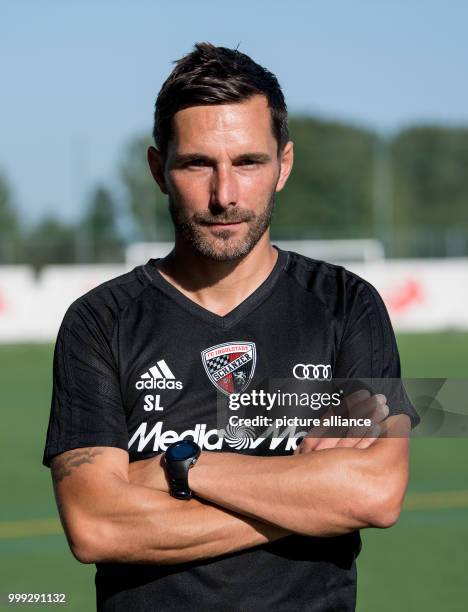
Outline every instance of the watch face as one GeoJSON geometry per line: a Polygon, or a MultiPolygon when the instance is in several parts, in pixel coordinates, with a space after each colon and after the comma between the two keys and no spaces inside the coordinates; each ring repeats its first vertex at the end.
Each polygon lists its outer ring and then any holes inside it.
{"type": "Polygon", "coordinates": [[[195,457],[198,453],[199,447],[195,442],[188,440],[183,440],[173,444],[169,446],[165,453],[168,460],[175,461],[183,461],[191,457],[195,457]]]}

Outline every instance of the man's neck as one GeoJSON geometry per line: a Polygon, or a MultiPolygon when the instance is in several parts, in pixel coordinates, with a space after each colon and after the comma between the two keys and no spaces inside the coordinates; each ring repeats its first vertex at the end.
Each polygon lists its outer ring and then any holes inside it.
{"type": "Polygon", "coordinates": [[[194,251],[192,247],[183,242],[177,240],[174,250],[165,258],[158,262],[157,267],[162,276],[182,293],[192,300],[208,310],[222,316],[228,313],[241,303],[261,285],[274,268],[278,255],[277,251],[270,243],[269,236],[265,235],[255,246],[249,254],[239,260],[233,261],[218,261],[207,258],[194,251]]]}

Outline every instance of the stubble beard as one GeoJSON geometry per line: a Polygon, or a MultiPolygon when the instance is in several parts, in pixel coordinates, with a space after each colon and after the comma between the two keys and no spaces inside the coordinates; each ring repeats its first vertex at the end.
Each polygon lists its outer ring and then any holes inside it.
{"type": "Polygon", "coordinates": [[[224,210],[221,214],[214,214],[208,211],[187,217],[169,194],[169,209],[176,232],[200,254],[210,259],[218,261],[230,261],[244,257],[253,249],[270,225],[275,204],[275,192],[273,192],[264,210],[257,215],[250,210],[234,208],[224,210]],[[236,230],[216,230],[216,233],[206,229],[206,223],[226,223],[244,221],[249,225],[246,237],[238,238],[233,237],[236,230]]]}

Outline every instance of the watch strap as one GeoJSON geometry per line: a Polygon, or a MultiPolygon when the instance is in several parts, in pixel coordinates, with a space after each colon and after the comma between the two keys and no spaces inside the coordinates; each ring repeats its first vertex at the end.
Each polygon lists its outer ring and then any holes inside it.
{"type": "Polygon", "coordinates": [[[170,491],[171,495],[179,499],[189,499],[193,497],[193,493],[189,487],[188,478],[188,470],[197,462],[197,457],[193,458],[189,458],[183,461],[165,461],[166,465],[170,491]]]}

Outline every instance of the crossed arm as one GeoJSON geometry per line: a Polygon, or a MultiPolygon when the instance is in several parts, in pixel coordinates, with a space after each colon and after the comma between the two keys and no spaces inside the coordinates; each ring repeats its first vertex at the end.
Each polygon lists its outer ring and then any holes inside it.
{"type": "Polygon", "coordinates": [[[160,471],[158,481],[163,477],[158,458],[135,463],[145,463],[147,480],[139,465],[138,477],[131,481],[131,466],[128,462],[128,453],[118,448],[93,447],[68,451],[55,457],[51,464],[58,509],[71,550],[77,559],[84,563],[108,562],[172,564],[213,557],[258,545],[284,536],[288,533],[279,527],[237,515],[203,500],[192,499],[187,501],[178,500],[154,486],[152,471],[160,471]]]}
{"type": "Polygon", "coordinates": [[[100,447],[71,450],[56,456],[51,463],[58,508],[71,549],[77,559],[85,563],[114,562],[171,564],[212,557],[259,545],[295,533],[318,536],[332,536],[367,527],[388,527],[397,521],[408,479],[408,442],[409,418],[403,415],[386,419],[387,429],[395,429],[394,437],[384,437],[365,444],[360,441],[305,439],[298,453],[281,457],[257,457],[228,453],[203,452],[197,465],[190,471],[189,482],[198,497],[187,502],[170,497],[160,457],[128,464],[128,454],[121,449],[100,447]]]}

